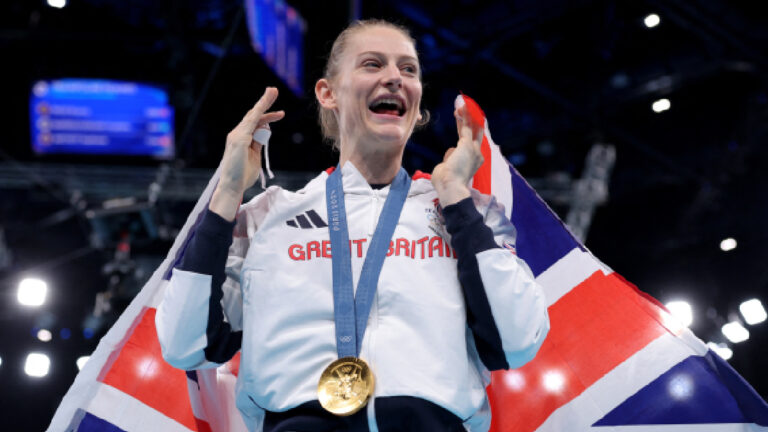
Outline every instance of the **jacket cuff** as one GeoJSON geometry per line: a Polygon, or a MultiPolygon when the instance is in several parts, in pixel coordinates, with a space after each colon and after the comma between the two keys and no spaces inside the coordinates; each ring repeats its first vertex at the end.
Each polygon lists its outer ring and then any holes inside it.
{"type": "Polygon", "coordinates": [[[230,222],[210,210],[206,209],[200,222],[196,229],[178,268],[185,271],[189,271],[201,274],[214,275],[223,271],[230,246],[233,240],[233,232],[236,222],[230,222]]]}
{"type": "Polygon", "coordinates": [[[454,204],[448,206],[443,209],[443,214],[446,224],[446,228],[451,237],[451,242],[454,249],[460,254],[470,254],[473,256],[486,250],[498,247],[494,240],[493,231],[484,223],[482,215],[477,210],[471,197],[468,197],[454,204]]]}

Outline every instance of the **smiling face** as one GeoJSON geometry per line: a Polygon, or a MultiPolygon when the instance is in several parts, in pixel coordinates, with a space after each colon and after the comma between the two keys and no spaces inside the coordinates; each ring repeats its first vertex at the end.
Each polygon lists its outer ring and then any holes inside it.
{"type": "Polygon", "coordinates": [[[372,26],[355,31],[349,38],[348,42],[339,60],[338,72],[334,78],[320,80],[316,88],[318,99],[324,108],[333,110],[338,123],[342,154],[357,151],[380,153],[401,153],[417,122],[420,118],[420,102],[422,94],[418,58],[412,41],[397,29],[381,26],[372,26]]]}

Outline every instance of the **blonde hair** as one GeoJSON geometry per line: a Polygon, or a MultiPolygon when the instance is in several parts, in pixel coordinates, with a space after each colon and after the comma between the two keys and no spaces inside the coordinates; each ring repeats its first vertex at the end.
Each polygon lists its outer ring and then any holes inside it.
{"type": "MultiPolygon", "coordinates": [[[[337,77],[342,56],[350,39],[353,34],[366,29],[376,27],[384,27],[398,31],[409,40],[415,49],[416,42],[411,35],[409,30],[406,27],[381,19],[356,20],[338,35],[333,44],[324,69],[323,78],[331,82],[337,77]]],[[[318,102],[318,119],[324,139],[331,141],[335,150],[340,150],[340,145],[339,141],[340,137],[338,121],[333,111],[329,109],[323,108],[318,102]]],[[[422,117],[416,124],[417,128],[422,126],[428,123],[430,116],[429,111],[425,110],[422,113],[422,117]]],[[[421,69],[419,69],[419,80],[421,80],[421,69]]]]}

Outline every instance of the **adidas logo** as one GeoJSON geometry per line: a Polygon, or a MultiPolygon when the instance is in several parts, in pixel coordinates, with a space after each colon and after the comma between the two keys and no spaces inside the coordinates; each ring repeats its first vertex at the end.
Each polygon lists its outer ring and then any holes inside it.
{"type": "Polygon", "coordinates": [[[305,229],[320,228],[324,228],[328,226],[327,224],[314,210],[310,209],[302,214],[297,215],[294,219],[287,220],[286,224],[291,227],[305,229]]]}

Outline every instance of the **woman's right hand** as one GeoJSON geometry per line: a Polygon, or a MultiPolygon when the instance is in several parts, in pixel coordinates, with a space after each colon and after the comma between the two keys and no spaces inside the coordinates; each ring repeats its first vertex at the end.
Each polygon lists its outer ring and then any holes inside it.
{"type": "Polygon", "coordinates": [[[208,208],[230,222],[234,219],[241,202],[244,192],[254,184],[258,178],[261,168],[261,157],[262,145],[253,139],[254,132],[260,127],[283,118],[285,114],[283,111],[267,112],[277,98],[278,92],[275,87],[268,87],[262,96],[252,109],[248,111],[240,123],[228,134],[224,153],[221,163],[221,175],[208,208]]]}

